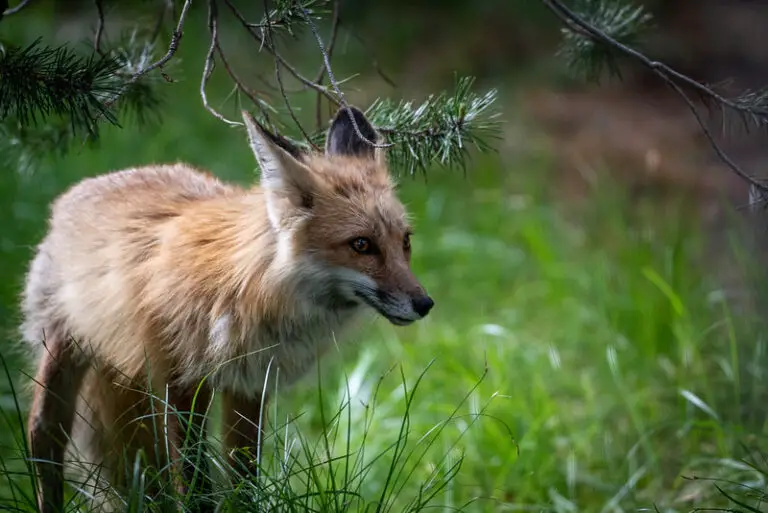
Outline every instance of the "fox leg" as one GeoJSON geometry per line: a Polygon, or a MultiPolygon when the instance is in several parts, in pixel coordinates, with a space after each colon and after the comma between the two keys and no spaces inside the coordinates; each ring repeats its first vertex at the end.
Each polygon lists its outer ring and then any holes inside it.
{"type": "Polygon", "coordinates": [[[224,437],[224,446],[231,464],[235,467],[242,466],[250,473],[254,473],[256,466],[257,446],[259,442],[263,443],[265,418],[262,418],[266,397],[263,404],[261,397],[251,399],[235,393],[224,391],[222,395],[222,414],[224,437]],[[249,458],[248,451],[251,453],[249,458]]]}
{"type": "Polygon", "coordinates": [[[65,450],[70,437],[76,409],[76,399],[88,367],[89,361],[61,326],[56,326],[47,334],[36,376],[34,388],[34,395],[28,418],[28,436],[31,452],[38,475],[38,490],[37,497],[40,513],[58,513],[64,509],[64,482],[63,467],[65,450]]]}
{"type": "Polygon", "coordinates": [[[205,456],[205,442],[207,430],[205,424],[205,414],[211,399],[211,392],[208,386],[203,386],[198,393],[196,388],[183,390],[172,386],[169,392],[169,400],[176,411],[169,415],[168,422],[168,427],[171,462],[176,481],[176,491],[181,495],[186,495],[194,481],[194,489],[196,496],[192,498],[195,505],[193,511],[213,511],[215,504],[206,505],[198,499],[208,499],[212,490],[212,483],[207,460],[205,456]]]}

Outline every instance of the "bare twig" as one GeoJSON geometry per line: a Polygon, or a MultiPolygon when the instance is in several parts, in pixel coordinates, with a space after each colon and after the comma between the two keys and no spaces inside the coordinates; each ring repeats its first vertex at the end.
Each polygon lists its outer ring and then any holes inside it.
{"type": "Polygon", "coordinates": [[[206,58],[200,86],[200,94],[205,108],[216,118],[230,125],[242,127],[243,123],[230,120],[225,117],[213,108],[209,104],[206,92],[206,85],[212,73],[215,66],[214,59],[214,55],[217,44],[217,12],[214,0],[208,0],[208,25],[211,36],[211,43],[206,58]]]}
{"type": "Polygon", "coordinates": [[[383,144],[368,140],[361,132],[357,124],[357,122],[345,98],[336,81],[331,68],[328,54],[325,48],[321,37],[315,25],[304,6],[299,4],[298,6],[302,12],[315,37],[321,52],[329,80],[341,103],[346,110],[349,118],[355,130],[357,136],[368,144],[376,148],[385,148],[393,146],[392,142],[383,144]]]}
{"type": "Polygon", "coordinates": [[[259,109],[267,122],[269,122],[269,115],[265,106],[265,102],[256,97],[255,93],[251,89],[244,85],[238,76],[234,71],[228,62],[217,38],[215,43],[217,52],[225,69],[239,90],[249,98],[259,109]]]}
{"type": "Polygon", "coordinates": [[[185,0],[176,28],[173,32],[167,53],[162,58],[133,75],[126,85],[130,85],[138,80],[142,76],[157,68],[162,68],[174,55],[178,49],[179,44],[182,37],[182,32],[188,11],[191,4],[191,0],[185,0]]]}
{"type": "MultiPolygon", "coordinates": [[[[253,91],[245,85],[231,67],[226,57],[219,41],[217,27],[218,14],[215,5],[209,7],[209,16],[213,16],[213,20],[209,19],[209,28],[212,33],[212,42],[226,71],[235,84],[236,88],[248,97],[259,109],[267,122],[269,123],[269,114],[265,106],[265,102],[259,99],[253,91]],[[211,9],[213,10],[211,15],[211,9]]],[[[213,67],[213,57],[210,53],[208,59],[210,59],[213,67]]],[[[204,92],[201,88],[201,96],[204,92]]],[[[203,96],[205,104],[206,99],[203,96]]],[[[206,68],[208,61],[206,60],[206,68]]],[[[235,123],[240,125],[243,123],[235,123]]]]}
{"type": "MultiPolygon", "coordinates": [[[[340,0],[335,0],[333,9],[331,33],[328,48],[328,53],[329,61],[332,57],[334,48],[337,40],[340,17],[340,0]]],[[[316,124],[318,132],[322,126],[322,96],[318,91],[316,102],[316,124]]],[[[320,68],[314,82],[322,86],[325,73],[325,67],[323,64],[320,68]]]]}
{"type": "MultiPolygon", "coordinates": [[[[332,58],[338,34],[338,29],[340,25],[340,0],[335,0],[334,3],[332,18],[332,24],[329,42],[327,52],[329,61],[332,58]]],[[[316,83],[321,83],[326,72],[324,64],[321,66],[314,81],[316,83]]]]}
{"type": "Polygon", "coordinates": [[[94,38],[94,51],[100,55],[104,55],[101,49],[101,41],[103,34],[105,19],[102,2],[102,0],[94,0],[94,3],[97,10],[98,16],[98,22],[96,32],[94,38]]]}
{"type": "Polygon", "coordinates": [[[155,69],[163,67],[174,55],[178,49],[179,42],[182,36],[182,32],[188,11],[191,4],[191,0],[185,0],[175,31],[173,32],[167,53],[157,61],[147,66],[141,70],[133,74],[130,79],[125,82],[117,93],[110,99],[104,103],[103,107],[93,120],[94,123],[98,121],[114,103],[122,97],[131,85],[135,83],[140,78],[155,69]]]}
{"type": "Polygon", "coordinates": [[[680,95],[689,107],[717,155],[733,172],[752,186],[763,192],[768,192],[768,186],[758,180],[747,173],[722,150],[710,132],[692,100],[685,93],[680,85],[674,81],[677,80],[724,106],[741,113],[764,116],[768,115],[766,109],[757,109],[739,104],[720,95],[708,87],[658,61],[650,59],[638,51],[623,44],[585,21],[581,17],[566,6],[559,0],[542,0],[543,4],[547,7],[570,27],[577,26],[579,33],[598,43],[609,45],[624,54],[640,62],[667,83],[676,93],[680,95]]]}
{"type": "MultiPolygon", "coordinates": [[[[291,75],[308,87],[323,94],[329,101],[336,105],[340,105],[340,101],[324,87],[317,84],[308,78],[304,76],[278,53],[275,48],[271,48],[267,47],[267,49],[291,75]]],[[[231,0],[224,0],[232,12],[255,39],[259,42],[261,46],[265,46],[265,42],[257,29],[251,26],[237,8],[232,4],[231,0]]]]}
{"type": "Polygon", "coordinates": [[[266,20],[266,28],[262,40],[266,42],[266,47],[270,49],[274,57],[276,81],[277,81],[287,109],[290,115],[306,140],[315,150],[319,151],[319,149],[305,130],[297,118],[295,114],[285,91],[281,76],[280,61],[277,57],[278,53],[274,45],[274,41],[272,35],[272,30],[268,6],[268,0],[264,0],[264,5],[266,20]]]}
{"type": "Polygon", "coordinates": [[[703,132],[710,143],[713,149],[721,160],[722,160],[743,179],[755,186],[763,186],[750,176],[745,173],[720,147],[715,140],[711,132],[700,115],[696,106],[692,100],[688,96],[683,89],[666,75],[662,74],[660,76],[685,102],[695,117],[703,132]]]}
{"type": "Polygon", "coordinates": [[[24,0],[14,7],[6,9],[2,14],[5,16],[12,15],[17,13],[26,7],[33,0],[24,0]]]}

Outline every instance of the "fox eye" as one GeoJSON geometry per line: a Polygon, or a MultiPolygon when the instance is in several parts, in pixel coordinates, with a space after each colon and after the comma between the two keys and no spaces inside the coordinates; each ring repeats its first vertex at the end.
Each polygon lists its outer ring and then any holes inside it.
{"type": "Polygon", "coordinates": [[[373,245],[370,239],[363,237],[359,237],[354,239],[350,243],[352,249],[361,254],[369,254],[373,252],[373,245]]]}
{"type": "Polygon", "coordinates": [[[404,250],[410,250],[411,246],[411,235],[410,233],[406,233],[404,237],[403,244],[404,250]]]}

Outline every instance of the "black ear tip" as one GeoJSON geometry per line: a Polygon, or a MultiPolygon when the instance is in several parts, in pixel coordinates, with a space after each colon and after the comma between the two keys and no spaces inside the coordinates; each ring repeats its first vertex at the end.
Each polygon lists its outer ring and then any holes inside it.
{"type": "Polygon", "coordinates": [[[379,139],[379,134],[359,108],[348,105],[340,108],[337,112],[332,122],[327,136],[326,153],[332,155],[350,155],[370,157],[374,155],[374,148],[369,142],[377,143],[379,139]],[[360,134],[365,140],[361,139],[360,134]]]}
{"type": "Polygon", "coordinates": [[[349,122],[349,114],[351,113],[355,120],[359,124],[367,124],[368,122],[362,110],[352,105],[348,105],[347,107],[342,107],[338,109],[333,121],[333,124],[336,124],[340,122],[349,122]]]}

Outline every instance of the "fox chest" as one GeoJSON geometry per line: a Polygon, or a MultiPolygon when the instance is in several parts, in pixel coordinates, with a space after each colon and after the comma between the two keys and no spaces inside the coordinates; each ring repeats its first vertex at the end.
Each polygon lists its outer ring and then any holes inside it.
{"type": "Polygon", "coordinates": [[[261,323],[235,342],[231,318],[226,315],[218,319],[210,333],[209,342],[210,354],[216,362],[216,369],[212,375],[214,386],[249,396],[259,395],[265,387],[274,388],[276,384],[281,388],[294,382],[311,370],[316,365],[318,360],[339,338],[355,316],[353,312],[321,312],[316,314],[279,323],[261,323]]]}

